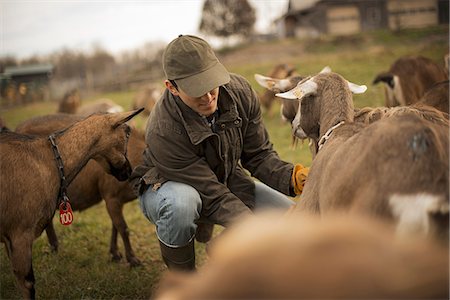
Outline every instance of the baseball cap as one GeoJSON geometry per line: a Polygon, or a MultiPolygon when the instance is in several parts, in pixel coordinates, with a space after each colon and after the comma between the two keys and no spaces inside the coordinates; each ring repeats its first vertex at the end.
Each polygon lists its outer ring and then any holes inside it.
{"type": "Polygon", "coordinates": [[[178,87],[182,89],[186,94],[192,97],[199,97],[216,88],[229,82],[230,76],[227,70],[219,61],[215,55],[210,45],[204,40],[198,37],[190,35],[180,35],[168,44],[163,54],[163,69],[167,79],[175,81],[178,87]]]}

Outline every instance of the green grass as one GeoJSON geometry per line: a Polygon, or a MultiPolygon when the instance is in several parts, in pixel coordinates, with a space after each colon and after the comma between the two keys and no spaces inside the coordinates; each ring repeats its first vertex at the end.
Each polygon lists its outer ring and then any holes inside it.
{"type": "MultiPolygon", "coordinates": [[[[135,201],[125,205],[124,214],[129,227],[131,241],[137,256],[143,261],[143,266],[131,269],[123,259],[120,263],[110,262],[109,245],[111,223],[103,202],[83,212],[74,212],[75,220],[71,226],[65,227],[54,220],[60,243],[60,250],[58,254],[50,253],[45,233],[34,242],[33,265],[35,269],[37,297],[43,299],[147,299],[151,297],[165,268],[160,256],[154,226],[142,215],[138,203],[135,201]]],[[[227,64],[227,68],[246,77],[258,92],[264,91],[256,83],[253,77],[255,73],[267,74],[274,65],[281,62],[294,64],[301,74],[315,74],[327,65],[350,81],[369,86],[366,94],[354,96],[355,107],[374,106],[381,106],[384,102],[383,86],[374,86],[370,83],[378,72],[386,70],[395,59],[403,55],[424,55],[442,64],[444,55],[448,52],[448,27],[437,27],[428,29],[397,32],[376,31],[369,34],[339,39],[329,38],[316,41],[300,40],[289,40],[257,44],[263,52],[265,47],[280,45],[276,62],[272,56],[257,61],[249,59],[246,63],[227,64]]],[[[263,117],[271,139],[281,158],[287,161],[308,165],[312,162],[307,144],[301,145],[294,149],[291,145],[291,127],[279,119],[279,101],[270,112],[264,112],[263,117]]],[[[15,128],[20,122],[33,116],[56,112],[58,103],[48,101],[0,111],[0,114],[10,128],[15,128]]],[[[3,246],[0,252],[0,299],[20,299],[13,274],[3,246]]],[[[98,95],[82,100],[88,102],[98,98],[110,98],[128,110],[131,106],[132,99],[136,90],[98,95]]],[[[199,266],[207,260],[203,244],[197,244],[196,250],[199,266]]],[[[225,55],[238,55],[249,48],[241,47],[237,50],[227,49],[225,55]]],[[[142,129],[146,119],[139,116],[135,123],[142,129]]],[[[124,255],[122,242],[119,237],[119,247],[124,255]]],[[[217,227],[216,234],[222,229],[217,227]]]]}

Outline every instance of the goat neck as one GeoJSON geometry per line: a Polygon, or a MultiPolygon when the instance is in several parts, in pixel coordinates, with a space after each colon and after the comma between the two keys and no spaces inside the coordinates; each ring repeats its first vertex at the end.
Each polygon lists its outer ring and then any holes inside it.
{"type": "Polygon", "coordinates": [[[323,137],[329,129],[343,121],[346,123],[352,123],[354,119],[354,110],[352,94],[348,86],[348,82],[341,76],[335,73],[326,73],[322,74],[318,74],[313,80],[318,84],[318,89],[316,101],[316,105],[320,105],[319,130],[319,137],[323,137]]]}
{"type": "MultiPolygon", "coordinates": [[[[55,137],[64,166],[65,174],[67,182],[70,183],[86,164],[91,159],[103,151],[106,151],[99,142],[101,136],[105,134],[105,131],[99,130],[100,127],[111,126],[102,122],[101,119],[93,117],[88,117],[90,124],[86,126],[87,118],[85,121],[76,123],[68,128],[56,134],[55,137]]],[[[49,142],[49,148],[51,147],[49,142]]]]}

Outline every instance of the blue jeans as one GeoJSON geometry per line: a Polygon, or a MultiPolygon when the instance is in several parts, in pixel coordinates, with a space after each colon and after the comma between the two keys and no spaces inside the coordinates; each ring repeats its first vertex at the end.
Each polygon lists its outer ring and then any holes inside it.
{"type": "MultiPolygon", "coordinates": [[[[151,186],[139,197],[140,205],[144,214],[150,221],[156,225],[156,230],[159,240],[165,244],[172,247],[180,247],[186,245],[194,237],[197,227],[196,222],[200,217],[200,213],[202,209],[202,202],[199,193],[192,187],[186,184],[172,181],[168,181],[155,191],[153,191],[151,186]]],[[[281,209],[286,210],[292,206],[294,202],[286,196],[279,192],[260,182],[255,182],[255,211],[267,209],[281,209]]]]}

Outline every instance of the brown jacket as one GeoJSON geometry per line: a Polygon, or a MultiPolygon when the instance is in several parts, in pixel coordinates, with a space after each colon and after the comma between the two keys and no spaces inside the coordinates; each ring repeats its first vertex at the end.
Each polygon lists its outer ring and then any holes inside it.
{"type": "Polygon", "coordinates": [[[147,124],[146,135],[147,148],[144,152],[144,162],[134,170],[132,177],[140,194],[150,185],[155,189],[168,180],[185,183],[195,188],[199,193],[203,202],[202,216],[217,224],[226,225],[241,213],[247,212],[254,207],[254,182],[244,168],[253,176],[275,189],[287,195],[293,195],[290,186],[293,165],[281,160],[269,140],[267,132],[262,122],[259,102],[255,93],[246,79],[232,73],[230,83],[220,87],[218,103],[220,115],[211,129],[205,119],[200,116],[167,90],[152,111],[147,124]]]}

